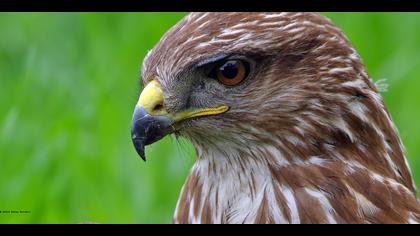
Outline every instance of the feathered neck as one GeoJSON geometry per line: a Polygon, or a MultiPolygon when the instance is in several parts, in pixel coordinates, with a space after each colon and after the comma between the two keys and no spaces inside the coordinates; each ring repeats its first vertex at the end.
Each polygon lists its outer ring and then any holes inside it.
{"type": "MultiPolygon", "coordinates": [[[[259,213],[261,204],[271,205],[276,203],[269,201],[276,201],[272,193],[273,189],[273,182],[268,163],[261,158],[253,155],[259,155],[256,153],[252,154],[245,151],[230,151],[228,157],[226,152],[222,153],[218,151],[214,152],[203,152],[199,150],[199,157],[193,167],[186,183],[183,188],[181,196],[178,203],[174,222],[179,223],[252,223],[257,221],[257,218],[261,217],[259,213]]],[[[276,213],[277,220],[281,220],[282,215],[281,211],[276,213]]]]}
{"type": "Polygon", "coordinates": [[[411,223],[419,221],[420,213],[420,208],[414,193],[406,187],[393,179],[381,176],[372,172],[365,167],[340,161],[328,160],[315,156],[311,157],[306,160],[293,163],[281,161],[281,152],[274,147],[265,146],[254,149],[250,152],[244,151],[230,152],[230,156],[222,156],[220,152],[198,152],[200,156],[193,167],[181,193],[177,206],[174,218],[174,223],[384,223],[411,223]],[[273,156],[275,161],[267,161],[267,155],[273,156]],[[405,199],[404,203],[398,200],[405,199]]]}

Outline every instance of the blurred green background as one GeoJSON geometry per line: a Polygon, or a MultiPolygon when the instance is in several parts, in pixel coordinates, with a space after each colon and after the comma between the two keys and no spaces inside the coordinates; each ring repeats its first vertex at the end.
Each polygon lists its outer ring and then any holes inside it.
{"type": "MultiPolygon", "coordinates": [[[[135,152],[130,139],[130,124],[133,108],[140,92],[139,75],[140,65],[144,56],[158,41],[164,32],[179,20],[186,13],[0,13],[0,211],[11,210],[25,210],[31,212],[26,214],[0,214],[0,223],[76,223],[85,222],[114,223],[170,223],[180,189],[194,160],[194,150],[187,141],[176,142],[174,138],[167,137],[147,149],[148,162],[142,162],[135,152]]],[[[373,80],[386,79],[390,90],[382,94],[404,141],[413,173],[420,185],[420,55],[420,14],[412,13],[324,13],[342,28],[362,57],[373,80]]]]}

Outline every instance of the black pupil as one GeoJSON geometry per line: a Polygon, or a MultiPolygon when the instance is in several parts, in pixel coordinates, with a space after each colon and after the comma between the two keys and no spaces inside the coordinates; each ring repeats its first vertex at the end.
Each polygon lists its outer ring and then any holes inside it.
{"type": "Polygon", "coordinates": [[[229,61],[219,68],[219,69],[225,78],[230,79],[231,79],[235,78],[238,74],[239,61],[229,61]]]}

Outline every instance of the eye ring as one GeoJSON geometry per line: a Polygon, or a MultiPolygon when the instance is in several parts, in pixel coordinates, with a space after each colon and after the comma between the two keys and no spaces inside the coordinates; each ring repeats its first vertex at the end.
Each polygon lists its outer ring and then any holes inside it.
{"type": "Polygon", "coordinates": [[[249,64],[242,60],[232,59],[226,61],[220,65],[216,66],[211,73],[211,77],[215,78],[220,82],[225,85],[229,86],[233,86],[237,85],[247,77],[249,73],[249,64]]]}

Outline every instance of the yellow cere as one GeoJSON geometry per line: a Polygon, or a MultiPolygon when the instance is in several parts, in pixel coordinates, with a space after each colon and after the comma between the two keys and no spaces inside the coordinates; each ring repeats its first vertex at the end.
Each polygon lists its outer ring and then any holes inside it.
{"type": "Polygon", "coordinates": [[[161,114],[156,114],[161,112],[155,112],[155,107],[160,104],[161,106],[163,103],[163,92],[159,84],[156,80],[151,80],[146,86],[143,90],[140,96],[138,103],[138,105],[143,106],[146,111],[151,115],[163,115],[161,114]]]}
{"type": "Polygon", "coordinates": [[[176,122],[195,117],[204,116],[215,115],[220,114],[226,112],[229,108],[228,106],[224,105],[218,107],[210,108],[200,108],[192,110],[192,109],[172,114],[167,113],[167,111],[163,109],[154,109],[159,105],[163,105],[163,92],[159,83],[155,80],[151,80],[146,86],[143,90],[138,101],[138,105],[143,107],[151,115],[162,115],[166,116],[170,118],[176,122]]]}

